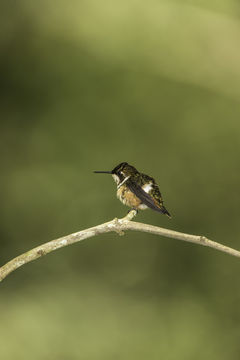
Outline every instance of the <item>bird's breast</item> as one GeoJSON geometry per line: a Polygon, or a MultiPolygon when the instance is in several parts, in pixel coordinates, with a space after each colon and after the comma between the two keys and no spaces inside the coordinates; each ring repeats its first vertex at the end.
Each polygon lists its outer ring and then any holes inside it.
{"type": "Polygon", "coordinates": [[[117,196],[121,202],[125,205],[139,209],[137,208],[143,209],[146,207],[142,202],[133,192],[129,190],[127,186],[123,185],[117,191],[117,196]]]}

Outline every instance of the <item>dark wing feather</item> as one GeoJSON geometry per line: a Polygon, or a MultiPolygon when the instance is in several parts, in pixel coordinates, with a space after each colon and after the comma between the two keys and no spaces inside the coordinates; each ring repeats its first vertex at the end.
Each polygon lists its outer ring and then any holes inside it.
{"type": "Polygon", "coordinates": [[[126,184],[131,191],[147,206],[153,210],[163,213],[164,213],[164,206],[162,210],[159,206],[158,207],[150,195],[143,190],[138,184],[131,179],[129,179],[126,184]]]}

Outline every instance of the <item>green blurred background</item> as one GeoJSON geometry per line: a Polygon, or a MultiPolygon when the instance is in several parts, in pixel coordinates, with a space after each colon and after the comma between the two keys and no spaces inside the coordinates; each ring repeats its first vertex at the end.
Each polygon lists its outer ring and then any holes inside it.
{"type": "MultiPolygon", "coordinates": [[[[172,220],[152,211],[140,212],[136,220],[188,233],[205,235],[218,242],[240,249],[239,211],[240,77],[240,3],[234,0],[136,1],[60,0],[56,1],[4,0],[0,4],[1,98],[1,239],[0,258],[2,264],[25,251],[50,240],[125,215],[128,210],[115,197],[116,186],[109,176],[92,174],[92,170],[110,170],[120,162],[127,161],[141,171],[155,177],[160,186],[167,208],[173,216],[172,220]]],[[[72,360],[149,359],[240,359],[240,292],[239,285],[240,263],[238,259],[210,249],[148,234],[128,232],[123,238],[113,234],[102,235],[54,252],[17,270],[0,284],[0,359],[72,360]]]]}

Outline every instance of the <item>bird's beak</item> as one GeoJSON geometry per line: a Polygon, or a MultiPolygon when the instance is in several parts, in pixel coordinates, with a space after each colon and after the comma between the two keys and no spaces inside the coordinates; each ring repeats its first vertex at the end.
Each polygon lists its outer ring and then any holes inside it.
{"type": "Polygon", "coordinates": [[[94,171],[94,173],[99,173],[112,174],[112,171],[94,171]]]}

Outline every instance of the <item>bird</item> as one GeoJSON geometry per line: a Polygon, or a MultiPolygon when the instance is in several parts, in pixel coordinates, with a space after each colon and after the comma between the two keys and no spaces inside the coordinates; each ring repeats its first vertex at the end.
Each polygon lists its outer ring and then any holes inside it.
{"type": "Polygon", "coordinates": [[[113,178],[117,185],[117,196],[120,201],[124,204],[137,211],[139,210],[144,210],[148,208],[166,215],[171,218],[170,214],[163,204],[163,200],[158,186],[153,177],[147,175],[138,171],[135,167],[131,165],[126,162],[123,162],[118,165],[111,171],[94,171],[94,173],[98,173],[111,174],[113,178]]]}

